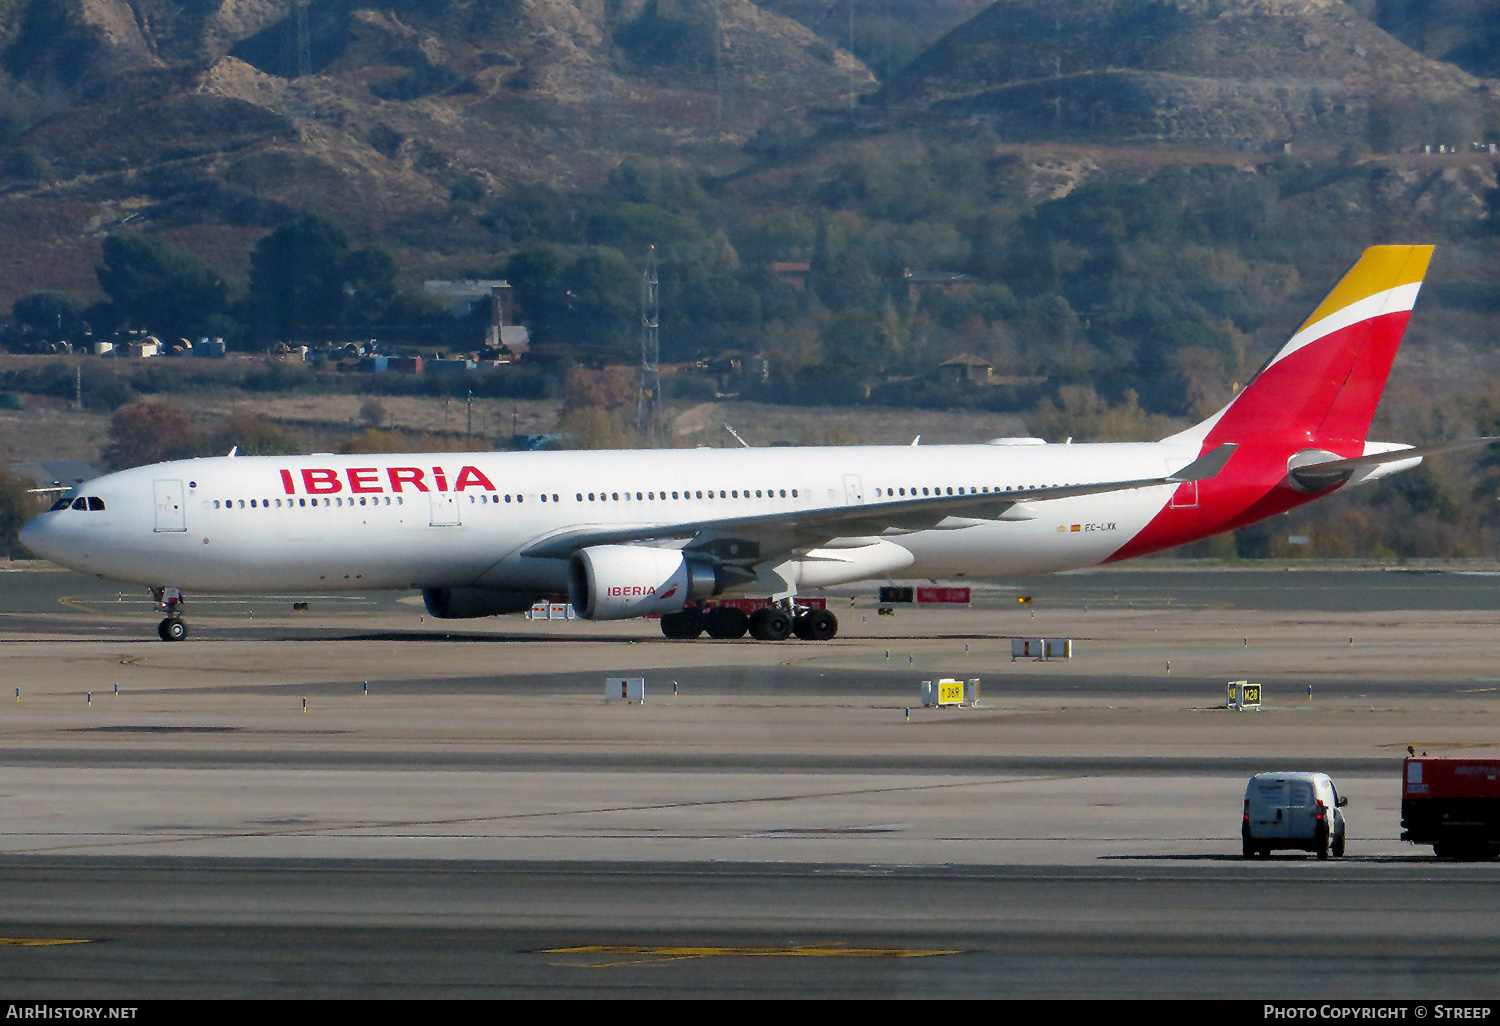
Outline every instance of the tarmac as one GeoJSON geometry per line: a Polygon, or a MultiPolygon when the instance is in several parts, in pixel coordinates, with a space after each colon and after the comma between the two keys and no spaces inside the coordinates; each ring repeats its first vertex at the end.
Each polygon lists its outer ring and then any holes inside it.
{"type": "Polygon", "coordinates": [[[1111,571],[976,588],[973,608],[902,607],[880,616],[871,589],[829,597],[841,631],[832,643],[666,642],[654,622],[435,621],[408,595],[188,597],[189,641],[164,644],[141,592],[25,566],[0,576],[0,932],[11,939],[84,939],[80,945],[0,945],[0,989],[25,999],[268,996],[1120,996],[1478,998],[1492,994],[1500,947],[1491,925],[1500,869],[1445,862],[1399,839],[1400,762],[1408,746],[1434,754],[1492,754],[1500,744],[1500,577],[1489,570],[1111,571]],[[1239,859],[1239,806],[1251,772],[1291,768],[1330,771],[1351,802],[1349,855],[1324,863],[1292,853],[1251,864],[1239,859]],[[922,709],[919,683],[944,676],[980,682],[977,707],[922,709]],[[1070,660],[1011,659],[1015,637],[1072,638],[1070,660]],[[645,676],[644,704],[605,700],[605,676],[645,676]],[[1227,711],[1226,684],[1241,679],[1262,684],[1260,710],[1227,711]],[[1214,971],[1231,947],[1254,972],[1214,971]]]}

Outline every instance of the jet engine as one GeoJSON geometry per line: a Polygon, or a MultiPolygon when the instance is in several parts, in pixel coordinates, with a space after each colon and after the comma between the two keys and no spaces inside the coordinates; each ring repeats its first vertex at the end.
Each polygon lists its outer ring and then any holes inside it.
{"type": "Polygon", "coordinates": [[[728,584],[725,569],[688,558],[681,550],[622,545],[601,545],[586,548],[574,553],[569,562],[569,596],[576,613],[589,620],[611,620],[677,612],[688,602],[720,594],[728,584]]]}
{"type": "Polygon", "coordinates": [[[475,618],[519,612],[529,609],[537,597],[534,593],[526,593],[462,587],[458,588],[427,588],[422,592],[425,605],[429,614],[440,619],[458,619],[475,618]]]}

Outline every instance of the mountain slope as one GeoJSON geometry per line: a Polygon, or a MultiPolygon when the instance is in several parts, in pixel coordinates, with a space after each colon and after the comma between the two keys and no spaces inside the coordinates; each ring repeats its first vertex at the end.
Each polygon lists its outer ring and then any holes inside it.
{"type": "Polygon", "coordinates": [[[1364,138],[1380,149],[1479,139],[1497,120],[1496,98],[1485,81],[1418,53],[1367,21],[1339,0],[1001,0],[946,36],[885,87],[872,103],[953,113],[984,113],[1014,132],[1119,138],[1264,142],[1297,139],[1335,142],[1364,138]]]}
{"type": "Polygon", "coordinates": [[[313,0],[306,11],[307,64],[300,58],[293,0],[0,0],[0,107],[20,129],[0,152],[0,243],[22,257],[22,271],[0,288],[0,304],[43,286],[92,292],[90,259],[79,260],[102,234],[128,223],[133,229],[168,230],[230,272],[242,269],[246,242],[295,211],[313,209],[333,214],[358,238],[379,237],[398,248],[483,251],[490,239],[471,209],[452,206],[458,193],[474,201],[527,183],[566,188],[597,182],[627,154],[702,164],[737,159],[738,147],[772,113],[796,106],[840,102],[874,82],[862,63],[820,41],[808,28],[740,0],[394,0],[382,4],[313,0]],[[216,257],[238,252],[239,269],[216,257]]]}

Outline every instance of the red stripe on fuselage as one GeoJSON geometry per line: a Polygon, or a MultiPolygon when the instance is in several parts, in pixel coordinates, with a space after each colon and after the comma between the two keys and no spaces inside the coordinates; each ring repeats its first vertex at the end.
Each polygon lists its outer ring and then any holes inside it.
{"type": "Polygon", "coordinates": [[[1218,477],[1198,482],[1198,506],[1173,508],[1170,502],[1134,537],[1104,561],[1111,562],[1141,556],[1234,529],[1289,510],[1328,493],[1307,494],[1287,484],[1287,461],[1297,452],[1311,448],[1326,450],[1344,458],[1363,455],[1365,439],[1410,314],[1405,310],[1365,320],[1317,340],[1268,367],[1247,386],[1205,436],[1200,455],[1227,441],[1240,445],[1218,477]]]}

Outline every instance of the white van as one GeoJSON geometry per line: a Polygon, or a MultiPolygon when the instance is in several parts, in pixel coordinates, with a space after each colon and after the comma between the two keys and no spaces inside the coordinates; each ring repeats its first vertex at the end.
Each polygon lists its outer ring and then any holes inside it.
{"type": "Polygon", "coordinates": [[[1345,854],[1346,822],[1342,809],[1347,806],[1347,798],[1339,796],[1328,774],[1311,772],[1264,772],[1251,777],[1246,791],[1242,823],[1242,853],[1245,858],[1267,857],[1273,849],[1292,849],[1313,852],[1321,859],[1345,854]]]}

